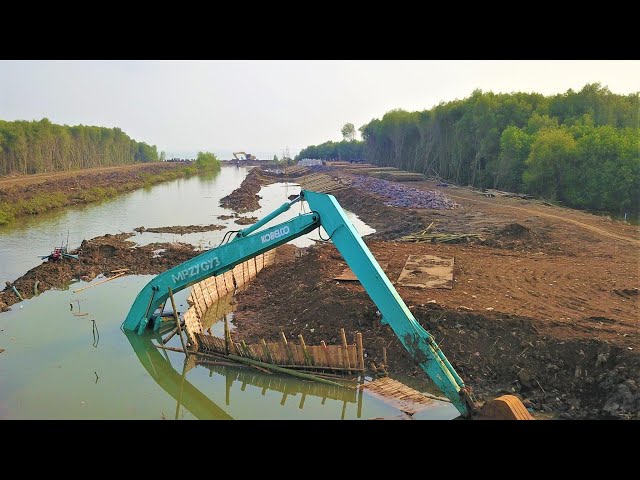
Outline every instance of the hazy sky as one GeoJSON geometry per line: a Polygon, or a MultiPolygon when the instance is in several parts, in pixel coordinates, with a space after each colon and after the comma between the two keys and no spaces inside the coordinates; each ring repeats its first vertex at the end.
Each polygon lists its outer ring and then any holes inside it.
{"type": "Polygon", "coordinates": [[[497,92],[532,91],[549,94],[580,88],[586,83],[599,82],[617,94],[640,91],[640,61],[262,61],[0,61],[0,118],[7,120],[49,118],[54,123],[117,126],[138,141],[144,141],[170,153],[184,153],[205,149],[227,158],[232,150],[243,150],[263,157],[281,153],[288,146],[292,155],[307,145],[341,139],[340,129],[347,122],[353,122],[356,128],[391,109],[424,110],[441,102],[469,96],[475,88],[497,92]]]}

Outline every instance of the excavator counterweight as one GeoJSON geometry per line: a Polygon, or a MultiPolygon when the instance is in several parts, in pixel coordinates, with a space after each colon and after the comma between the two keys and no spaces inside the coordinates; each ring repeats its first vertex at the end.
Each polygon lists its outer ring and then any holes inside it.
{"type": "MultiPolygon", "coordinates": [[[[303,190],[300,196],[282,206],[258,222],[241,231],[228,243],[207,251],[157,276],[149,282],[137,296],[123,325],[125,331],[143,333],[150,327],[157,328],[161,320],[156,312],[169,296],[170,291],[177,292],[211,276],[222,274],[241,262],[281,245],[322,226],[381,313],[382,323],[390,326],[408,352],[464,417],[478,417],[479,411],[472,399],[469,390],[430,334],[416,320],[369,250],[337,201],[332,195],[303,190]],[[306,201],[311,211],[274,226],[262,228],[298,201],[306,201]]],[[[496,400],[495,408],[485,405],[482,410],[482,417],[522,419],[529,415],[526,409],[515,396],[496,400]]]]}

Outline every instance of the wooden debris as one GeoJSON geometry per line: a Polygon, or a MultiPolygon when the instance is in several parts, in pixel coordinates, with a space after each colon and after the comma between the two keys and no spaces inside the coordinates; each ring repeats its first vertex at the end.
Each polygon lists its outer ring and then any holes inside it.
{"type": "Polygon", "coordinates": [[[82,291],[102,284],[113,280],[122,276],[126,274],[126,272],[122,272],[117,274],[112,277],[106,279],[94,284],[88,285],[79,289],[75,290],[73,290],[73,293],[77,293],[82,291]]]}
{"type": "Polygon", "coordinates": [[[378,397],[409,415],[413,415],[418,412],[434,404],[434,400],[411,388],[399,382],[388,377],[384,377],[359,387],[367,390],[372,394],[378,397]]]}
{"type": "Polygon", "coordinates": [[[425,231],[404,236],[399,239],[398,241],[419,243],[423,242],[438,243],[460,243],[467,242],[472,239],[484,240],[480,234],[470,233],[457,234],[449,233],[428,233],[426,229],[425,231]]]}
{"type": "Polygon", "coordinates": [[[432,255],[409,255],[397,282],[397,285],[421,288],[440,288],[451,289],[453,286],[453,277],[454,257],[449,257],[445,258],[432,255]]]}

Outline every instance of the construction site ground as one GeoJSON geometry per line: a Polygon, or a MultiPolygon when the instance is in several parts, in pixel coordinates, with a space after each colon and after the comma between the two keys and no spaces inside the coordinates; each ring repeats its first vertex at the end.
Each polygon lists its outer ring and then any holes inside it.
{"type": "MultiPolygon", "coordinates": [[[[533,411],[556,412],[567,418],[640,418],[640,378],[638,292],[640,228],[583,212],[545,205],[533,200],[483,196],[470,188],[437,186],[436,182],[411,182],[410,187],[442,191],[461,206],[451,210],[410,209],[386,206],[384,199],[354,188],[339,190],[335,194],[340,203],[378,231],[365,241],[391,280],[395,283],[409,254],[427,254],[455,258],[453,289],[420,289],[395,285],[398,291],[420,323],[431,332],[456,369],[481,398],[516,392],[533,411]],[[480,233],[482,238],[461,244],[409,243],[397,241],[405,234],[426,229],[433,222],[429,231],[447,233],[480,233]]],[[[343,326],[351,336],[357,331],[363,332],[368,361],[382,362],[382,346],[388,349],[390,372],[422,376],[389,327],[382,325],[375,306],[358,283],[332,280],[345,268],[345,261],[331,244],[317,244],[266,270],[238,298],[235,335],[250,341],[276,339],[281,329],[294,338],[301,332],[309,342],[338,341],[333,336],[343,326]]],[[[328,174],[346,185],[351,174],[336,169],[328,174]]]]}
{"type": "MultiPolygon", "coordinates": [[[[441,191],[460,205],[452,210],[417,209],[387,206],[383,198],[356,188],[342,188],[334,193],[340,204],[378,231],[364,239],[392,282],[396,282],[408,255],[426,254],[454,258],[453,289],[422,289],[395,285],[417,320],[432,334],[452,364],[481,401],[506,393],[518,394],[533,413],[552,412],[566,418],[640,418],[640,338],[638,306],[640,227],[573,210],[549,206],[533,200],[484,196],[468,187],[439,187],[435,182],[404,182],[408,187],[441,191]],[[435,233],[477,233],[480,237],[461,244],[409,243],[398,241],[404,235],[428,229],[435,233]]],[[[344,327],[351,342],[356,331],[362,332],[367,365],[382,363],[383,346],[387,348],[389,373],[425,378],[388,326],[382,326],[378,310],[359,283],[332,280],[345,269],[346,263],[331,243],[320,243],[302,250],[290,245],[279,247],[275,265],[267,268],[236,298],[235,339],[276,341],[283,330],[291,339],[302,333],[309,344],[338,343],[338,331],[344,327]]],[[[107,235],[84,242],[78,250],[80,261],[45,262],[12,283],[26,297],[32,297],[37,280],[39,292],[62,286],[74,278],[89,280],[127,266],[129,274],[159,273],[198,254],[192,245],[158,244],[134,248],[125,235],[107,235]]],[[[260,186],[277,181],[296,182],[296,178],[256,171],[249,174],[240,189],[222,200],[237,212],[252,212],[258,207],[260,186]]],[[[348,186],[352,174],[339,167],[325,172],[336,182],[348,186]]],[[[0,308],[7,309],[19,300],[9,286],[0,293],[0,308]]]]}

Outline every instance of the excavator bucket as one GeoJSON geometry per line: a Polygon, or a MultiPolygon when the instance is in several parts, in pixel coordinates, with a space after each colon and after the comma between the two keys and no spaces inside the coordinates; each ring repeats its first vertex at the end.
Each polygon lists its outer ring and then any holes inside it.
{"type": "Polygon", "coordinates": [[[520,400],[520,399],[513,395],[504,395],[487,402],[479,409],[478,415],[476,418],[480,420],[534,420],[534,419],[520,400]]]}

